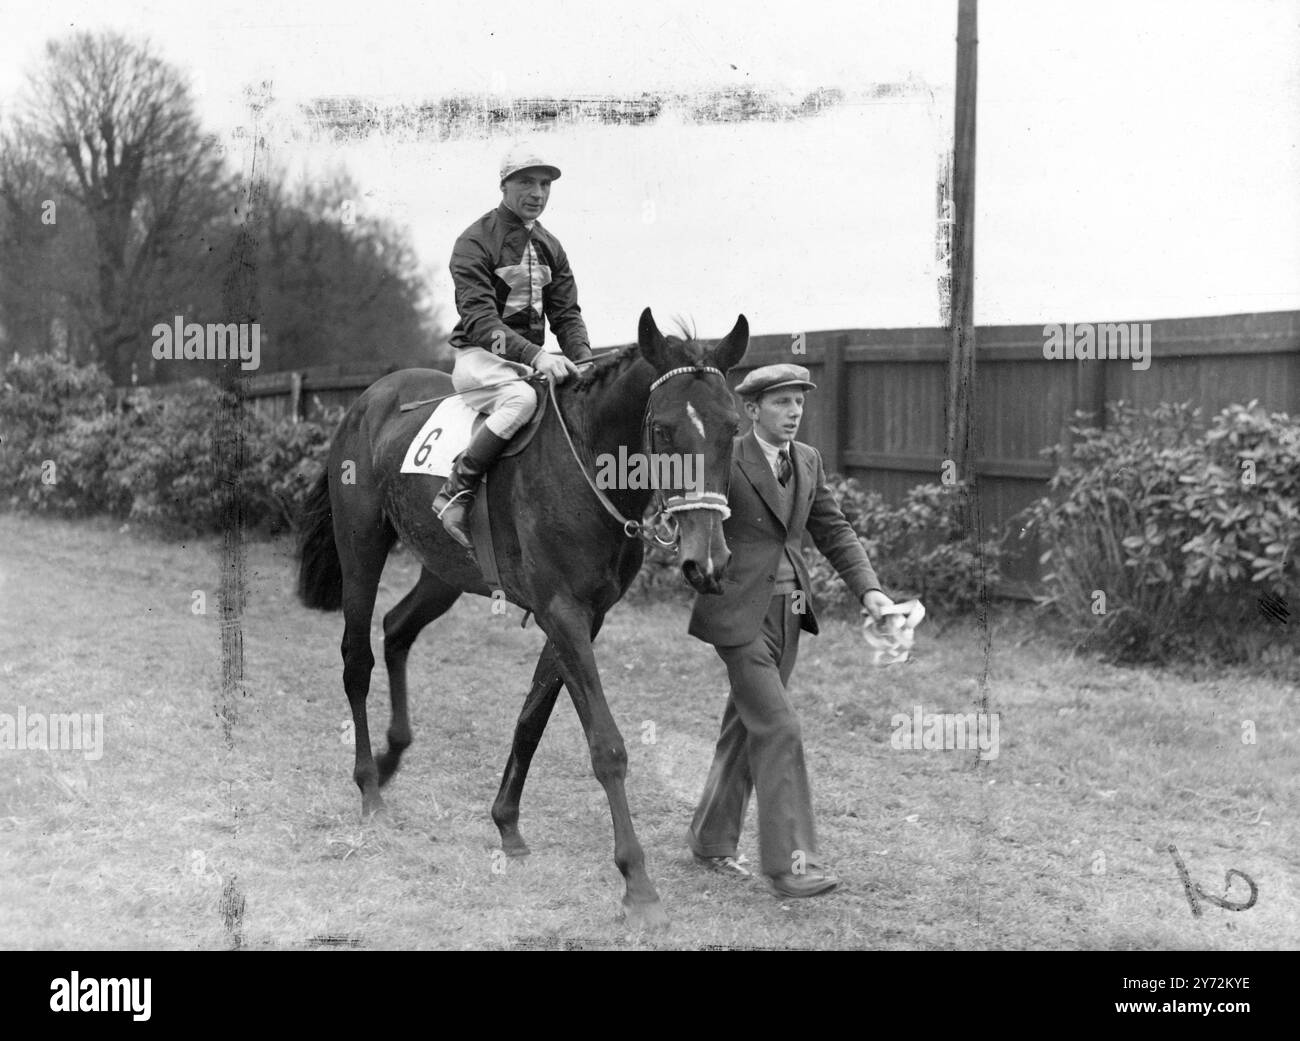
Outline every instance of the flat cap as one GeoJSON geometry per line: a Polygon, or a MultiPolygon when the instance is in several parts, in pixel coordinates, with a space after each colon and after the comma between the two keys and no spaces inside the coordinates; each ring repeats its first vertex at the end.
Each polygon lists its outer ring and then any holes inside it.
{"type": "Polygon", "coordinates": [[[500,170],[500,180],[504,181],[512,175],[525,169],[540,168],[546,171],[553,181],[562,175],[559,168],[545,161],[540,150],[532,141],[519,141],[512,145],[501,161],[500,170]]]}
{"type": "Polygon", "coordinates": [[[814,389],[816,385],[809,379],[809,371],[804,367],[787,363],[760,367],[750,372],[736,388],[736,393],[745,397],[756,396],[768,391],[789,386],[796,386],[808,389],[814,389]]]}

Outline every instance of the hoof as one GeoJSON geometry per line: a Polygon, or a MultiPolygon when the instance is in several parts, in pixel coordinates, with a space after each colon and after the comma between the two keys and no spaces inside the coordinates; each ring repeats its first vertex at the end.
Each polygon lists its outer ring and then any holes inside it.
{"type": "Polygon", "coordinates": [[[531,856],[531,849],[520,839],[517,843],[511,844],[507,844],[503,843],[502,848],[508,858],[515,859],[522,859],[531,856]]]}
{"type": "Polygon", "coordinates": [[[625,901],[624,908],[626,924],[633,930],[653,932],[667,930],[671,921],[659,900],[649,903],[630,903],[625,901]]]}
{"type": "Polygon", "coordinates": [[[362,815],[363,819],[367,820],[377,818],[382,819],[387,816],[387,808],[382,798],[377,793],[371,798],[363,798],[362,815]]]}
{"type": "Polygon", "coordinates": [[[508,858],[521,858],[528,857],[532,852],[517,830],[513,829],[502,835],[501,848],[508,858]]]}
{"type": "Polygon", "coordinates": [[[378,756],[376,762],[378,778],[378,783],[381,788],[387,784],[398,771],[405,751],[410,747],[412,740],[409,730],[404,733],[395,733],[390,726],[387,736],[387,747],[383,753],[378,756]]]}
{"type": "Polygon", "coordinates": [[[399,757],[386,754],[380,756],[377,761],[378,773],[378,785],[382,788],[390,782],[398,770],[400,763],[399,757]]]}

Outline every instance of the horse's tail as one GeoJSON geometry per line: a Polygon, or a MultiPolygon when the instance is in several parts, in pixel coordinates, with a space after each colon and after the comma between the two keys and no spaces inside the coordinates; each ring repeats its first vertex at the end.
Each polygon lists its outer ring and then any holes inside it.
{"type": "Polygon", "coordinates": [[[300,521],[298,596],[304,606],[315,610],[334,611],[342,608],[343,581],[342,570],[333,529],[327,469],[325,469],[309,491],[300,521]]]}

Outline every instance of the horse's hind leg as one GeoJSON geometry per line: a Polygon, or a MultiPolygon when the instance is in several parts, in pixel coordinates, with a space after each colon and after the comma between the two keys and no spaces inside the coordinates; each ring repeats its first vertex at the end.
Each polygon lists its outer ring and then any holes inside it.
{"type": "Polygon", "coordinates": [[[408,708],[406,665],[410,648],[421,630],[448,610],[459,596],[461,591],[446,583],[426,569],[422,569],[418,582],[399,603],[386,614],[383,621],[385,661],[389,678],[392,716],[387,733],[388,748],[378,758],[378,785],[384,786],[398,770],[403,752],[411,744],[412,736],[408,708]]]}
{"type": "MultiPolygon", "coordinates": [[[[379,790],[378,773],[371,749],[366,704],[374,661],[370,640],[370,628],[379,581],[386,558],[396,536],[379,515],[372,527],[347,529],[346,536],[337,538],[343,575],[343,605],[345,629],[341,647],[344,664],[344,686],[353,718],[355,743],[354,779],[362,793],[363,815],[371,815],[384,809],[379,790]]],[[[336,534],[339,530],[340,509],[335,508],[336,534]]]]}
{"type": "MultiPolygon", "coordinates": [[[[517,722],[511,753],[504,772],[498,795],[492,807],[492,816],[501,834],[503,851],[510,857],[527,856],[530,851],[518,830],[519,809],[522,793],[533,755],[547,726],[563,681],[560,673],[554,644],[548,640],[538,661],[530,690],[517,722]]],[[[594,641],[603,622],[603,614],[594,621],[590,638],[594,641]]]]}
{"type": "Polygon", "coordinates": [[[517,722],[510,755],[492,811],[492,816],[501,834],[502,848],[509,857],[528,856],[529,850],[518,830],[519,803],[531,760],[545,729],[563,683],[553,643],[548,639],[536,666],[530,690],[517,722]]]}

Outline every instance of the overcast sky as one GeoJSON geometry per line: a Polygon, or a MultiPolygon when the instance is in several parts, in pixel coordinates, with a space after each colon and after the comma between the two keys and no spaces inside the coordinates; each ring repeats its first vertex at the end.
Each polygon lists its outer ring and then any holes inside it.
{"type": "MultiPolygon", "coordinates": [[[[888,105],[856,105],[794,124],[692,125],[666,118],[662,126],[571,128],[544,136],[566,169],[543,221],[561,237],[573,260],[595,343],[625,342],[642,305],[694,314],[703,335],[720,335],[742,309],[759,332],[856,326],[937,324],[933,181],[935,158],[950,137],[956,0],[897,3],[800,1],[786,4],[657,2],[623,10],[607,2],[491,4],[241,0],[198,3],[0,2],[0,106],[8,108],[45,40],[76,28],[110,27],[151,40],[160,54],[194,75],[204,123],[226,134],[249,119],[242,94],[246,85],[272,81],[271,141],[276,164],[310,177],[344,166],[358,179],[372,210],[408,226],[438,299],[447,298],[445,263],[456,234],[498,199],[493,171],[504,141],[416,142],[391,133],[338,145],[305,139],[296,103],[323,95],[354,94],[392,103],[476,90],[518,95],[687,91],[746,85],[794,92],[909,80],[933,89],[888,105]],[[653,223],[642,218],[646,201],[658,204],[653,223]]],[[[981,323],[1110,320],[1300,308],[1300,2],[988,2],[980,8],[976,316],[981,323]]]]}

